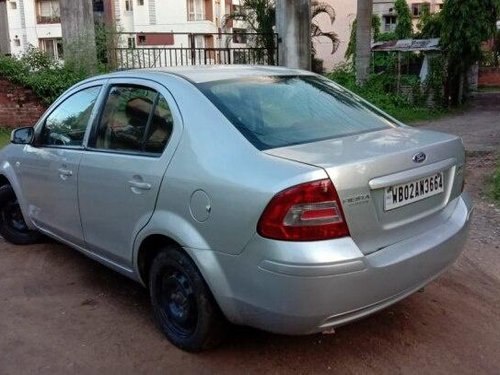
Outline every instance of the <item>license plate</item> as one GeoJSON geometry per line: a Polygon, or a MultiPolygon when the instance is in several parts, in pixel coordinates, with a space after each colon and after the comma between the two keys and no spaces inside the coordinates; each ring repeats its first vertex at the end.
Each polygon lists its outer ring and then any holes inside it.
{"type": "Polygon", "coordinates": [[[413,203],[441,193],[444,191],[444,186],[443,173],[439,172],[431,176],[428,176],[420,179],[397,185],[391,186],[385,189],[385,193],[384,210],[387,211],[413,203]]]}

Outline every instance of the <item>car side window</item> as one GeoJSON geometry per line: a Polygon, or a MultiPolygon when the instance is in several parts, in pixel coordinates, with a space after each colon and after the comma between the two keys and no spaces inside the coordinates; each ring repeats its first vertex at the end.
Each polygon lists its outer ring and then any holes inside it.
{"type": "Polygon", "coordinates": [[[153,89],[136,86],[117,85],[110,88],[97,129],[95,145],[97,149],[133,152],[160,153],[162,152],[170,136],[172,129],[172,117],[166,100],[153,89]]]}
{"type": "Polygon", "coordinates": [[[83,144],[84,135],[95,103],[100,92],[101,86],[94,86],[80,91],[72,95],[60,104],[47,118],[42,129],[40,139],[40,144],[48,146],[66,146],[77,147],[83,144]]]}
{"type": "Polygon", "coordinates": [[[171,135],[173,127],[173,120],[171,111],[166,100],[160,95],[155,106],[155,110],[153,114],[144,145],[144,151],[151,153],[162,153],[171,135]]]}

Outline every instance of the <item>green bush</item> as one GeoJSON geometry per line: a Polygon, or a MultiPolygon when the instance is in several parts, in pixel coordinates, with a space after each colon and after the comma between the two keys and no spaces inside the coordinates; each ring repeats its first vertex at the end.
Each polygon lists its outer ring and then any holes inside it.
{"type": "Polygon", "coordinates": [[[355,73],[350,65],[341,65],[327,75],[327,77],[357,94],[394,117],[403,122],[410,122],[427,120],[435,118],[446,112],[442,109],[436,108],[429,108],[426,104],[426,94],[418,78],[413,76],[401,76],[401,85],[410,88],[407,93],[396,94],[397,79],[395,75],[391,74],[372,74],[364,86],[359,86],[356,84],[355,73]]]}
{"type": "Polygon", "coordinates": [[[0,75],[11,81],[29,88],[47,104],[52,103],[57,97],[74,84],[87,77],[88,73],[84,70],[76,71],[64,65],[60,62],[52,59],[49,56],[37,49],[31,47],[24,55],[19,58],[4,56],[0,56],[0,75]]]}
{"type": "Polygon", "coordinates": [[[496,170],[493,175],[491,181],[491,195],[494,200],[499,201],[500,201],[500,164],[499,164],[496,169],[496,170]]]}

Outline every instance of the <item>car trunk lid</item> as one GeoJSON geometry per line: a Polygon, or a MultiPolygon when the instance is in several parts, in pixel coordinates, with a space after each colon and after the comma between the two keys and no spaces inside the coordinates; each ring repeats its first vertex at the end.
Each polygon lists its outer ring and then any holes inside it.
{"type": "Polygon", "coordinates": [[[273,149],[264,151],[268,154],[323,168],[328,174],[335,186],[342,204],[351,236],[363,252],[367,254],[428,230],[445,221],[451,214],[456,197],[460,195],[463,178],[464,150],[461,140],[456,136],[402,126],[394,128],[316,142],[273,149]],[[421,191],[423,199],[419,196],[410,199],[412,186],[421,191]],[[395,190],[398,195],[403,194],[403,202],[394,202],[391,197],[395,190]],[[439,186],[430,193],[429,182],[439,186]]]}

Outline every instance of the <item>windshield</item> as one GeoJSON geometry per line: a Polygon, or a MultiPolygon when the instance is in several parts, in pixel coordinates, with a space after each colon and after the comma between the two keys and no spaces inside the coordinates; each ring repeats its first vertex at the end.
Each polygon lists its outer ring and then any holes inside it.
{"type": "Polygon", "coordinates": [[[247,139],[257,148],[261,150],[311,142],[397,126],[395,122],[379,111],[368,105],[359,98],[328,79],[315,76],[271,76],[209,82],[198,85],[203,92],[247,139]]]}

